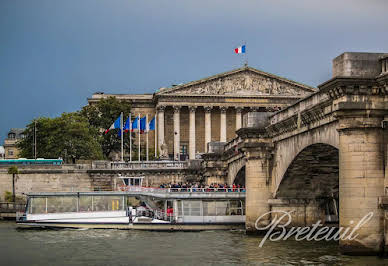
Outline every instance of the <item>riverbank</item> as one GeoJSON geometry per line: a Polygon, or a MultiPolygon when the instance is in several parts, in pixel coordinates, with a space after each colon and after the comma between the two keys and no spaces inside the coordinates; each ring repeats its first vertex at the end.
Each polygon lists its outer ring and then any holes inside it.
{"type": "Polygon", "coordinates": [[[263,247],[258,247],[262,237],[254,236],[247,236],[244,231],[215,231],[193,232],[158,232],[115,230],[16,230],[16,222],[6,221],[0,221],[0,257],[3,265],[160,265],[168,265],[241,264],[282,265],[286,264],[295,265],[386,265],[388,261],[375,257],[352,257],[339,254],[337,242],[314,242],[302,241],[298,242],[291,240],[276,242],[267,241],[263,247]]]}

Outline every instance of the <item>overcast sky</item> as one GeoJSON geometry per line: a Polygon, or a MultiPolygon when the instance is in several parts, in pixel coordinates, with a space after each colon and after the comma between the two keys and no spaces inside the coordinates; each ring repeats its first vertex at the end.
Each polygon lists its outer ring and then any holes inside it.
{"type": "Polygon", "coordinates": [[[8,130],[13,127],[24,127],[31,119],[41,116],[55,116],[80,109],[94,92],[101,91],[108,93],[153,93],[157,88],[199,79],[242,66],[241,56],[235,55],[233,49],[245,41],[247,45],[247,54],[250,66],[316,87],[331,77],[331,60],[344,51],[388,52],[388,0],[273,0],[269,1],[185,0],[0,0],[0,146],[8,130]]]}

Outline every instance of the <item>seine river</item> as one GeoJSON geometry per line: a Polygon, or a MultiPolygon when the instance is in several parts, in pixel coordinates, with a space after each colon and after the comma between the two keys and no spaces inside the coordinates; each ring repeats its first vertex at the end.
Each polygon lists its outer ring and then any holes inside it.
{"type": "Polygon", "coordinates": [[[17,230],[14,222],[0,222],[0,265],[198,265],[211,264],[234,265],[239,264],[248,265],[387,265],[388,261],[374,257],[353,257],[340,255],[337,250],[337,243],[315,242],[298,242],[290,240],[279,242],[266,242],[262,248],[259,247],[260,237],[254,236],[247,236],[241,231],[168,232],[155,232],[112,230],[17,230]]]}

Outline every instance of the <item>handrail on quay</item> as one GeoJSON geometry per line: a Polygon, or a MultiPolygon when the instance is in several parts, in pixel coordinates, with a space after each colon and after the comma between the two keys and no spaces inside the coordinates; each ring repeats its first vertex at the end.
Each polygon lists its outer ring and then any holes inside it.
{"type": "Polygon", "coordinates": [[[22,203],[8,202],[0,202],[0,212],[11,212],[24,211],[26,204],[22,203]]]}

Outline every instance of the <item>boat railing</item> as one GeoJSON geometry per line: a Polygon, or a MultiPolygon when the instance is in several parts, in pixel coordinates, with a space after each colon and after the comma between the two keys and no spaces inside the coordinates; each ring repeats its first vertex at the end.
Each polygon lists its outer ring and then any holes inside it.
{"type": "Polygon", "coordinates": [[[169,222],[173,222],[174,218],[173,213],[167,213],[163,211],[159,210],[153,210],[154,212],[154,217],[160,220],[169,221],[169,222]]]}
{"type": "Polygon", "coordinates": [[[130,186],[120,186],[119,189],[120,191],[137,192],[161,193],[175,193],[179,192],[198,193],[206,193],[219,192],[242,193],[246,192],[246,188],[199,188],[195,187],[185,188],[160,188],[150,187],[130,186]]]}
{"type": "Polygon", "coordinates": [[[173,169],[183,169],[188,167],[188,162],[186,161],[143,161],[141,162],[111,162],[111,169],[134,169],[132,170],[139,169],[166,169],[164,168],[173,169]]]}

